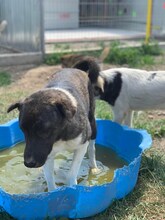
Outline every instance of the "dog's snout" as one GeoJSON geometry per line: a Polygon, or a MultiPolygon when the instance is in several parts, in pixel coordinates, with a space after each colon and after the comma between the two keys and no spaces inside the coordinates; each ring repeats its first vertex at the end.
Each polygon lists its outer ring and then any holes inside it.
{"type": "Polygon", "coordinates": [[[29,168],[33,168],[37,167],[37,162],[35,161],[33,157],[30,157],[24,160],[24,165],[29,168]]]}

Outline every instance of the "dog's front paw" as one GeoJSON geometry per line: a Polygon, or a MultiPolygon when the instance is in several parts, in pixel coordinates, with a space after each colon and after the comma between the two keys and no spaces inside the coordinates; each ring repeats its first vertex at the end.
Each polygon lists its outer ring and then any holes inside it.
{"type": "Polygon", "coordinates": [[[91,174],[95,175],[99,173],[100,173],[100,169],[97,167],[93,168],[90,169],[91,174]]]}
{"type": "Polygon", "coordinates": [[[48,190],[49,192],[55,190],[56,188],[56,184],[54,183],[50,184],[48,184],[48,190]]]}
{"type": "Polygon", "coordinates": [[[67,179],[67,185],[70,186],[77,185],[77,179],[69,177],[67,179]]]}

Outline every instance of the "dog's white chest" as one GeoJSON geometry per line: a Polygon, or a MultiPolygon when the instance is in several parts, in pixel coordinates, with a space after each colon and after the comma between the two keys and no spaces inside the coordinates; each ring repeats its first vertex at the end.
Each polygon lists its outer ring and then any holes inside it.
{"type": "Polygon", "coordinates": [[[51,152],[48,157],[51,158],[49,157],[54,157],[56,153],[67,150],[69,151],[73,151],[79,148],[79,147],[81,143],[82,138],[82,134],[81,134],[75,138],[71,140],[66,141],[60,140],[54,143],[53,148],[51,152]]]}

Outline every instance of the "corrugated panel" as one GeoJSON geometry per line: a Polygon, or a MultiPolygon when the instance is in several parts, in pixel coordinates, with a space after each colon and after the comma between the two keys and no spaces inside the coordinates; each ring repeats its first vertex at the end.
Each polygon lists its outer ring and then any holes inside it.
{"type": "Polygon", "coordinates": [[[41,44],[42,38],[41,33],[42,35],[42,27],[41,23],[42,13],[41,7],[42,1],[40,0],[6,0],[0,0],[0,20],[6,20],[7,22],[7,26],[3,33],[1,34],[0,39],[1,44],[12,48],[17,50],[24,51],[41,51],[42,46],[41,44]]]}

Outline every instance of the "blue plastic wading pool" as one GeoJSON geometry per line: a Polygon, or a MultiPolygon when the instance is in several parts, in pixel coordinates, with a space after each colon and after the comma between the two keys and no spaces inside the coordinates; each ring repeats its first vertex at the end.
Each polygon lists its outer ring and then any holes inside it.
{"type": "MultiPolygon", "coordinates": [[[[82,218],[92,216],[105,210],[114,200],[123,198],[133,189],[137,181],[141,158],[143,151],[150,147],[152,142],[151,137],[146,131],[142,130],[131,129],[125,126],[122,126],[109,120],[101,120],[97,119],[97,125],[98,133],[96,143],[109,148],[111,147],[119,156],[128,162],[128,165],[116,170],[114,176],[113,181],[102,185],[94,186],[82,186],[78,185],[71,187],[63,186],[58,188],[52,192],[46,192],[34,194],[10,194],[6,192],[0,187],[0,206],[9,214],[19,220],[29,220],[33,219],[37,220],[41,220],[48,216],[55,217],[82,218]]],[[[16,119],[0,126],[0,149],[8,148],[20,142],[24,141],[24,137],[19,127],[18,120],[16,119]]]]}

